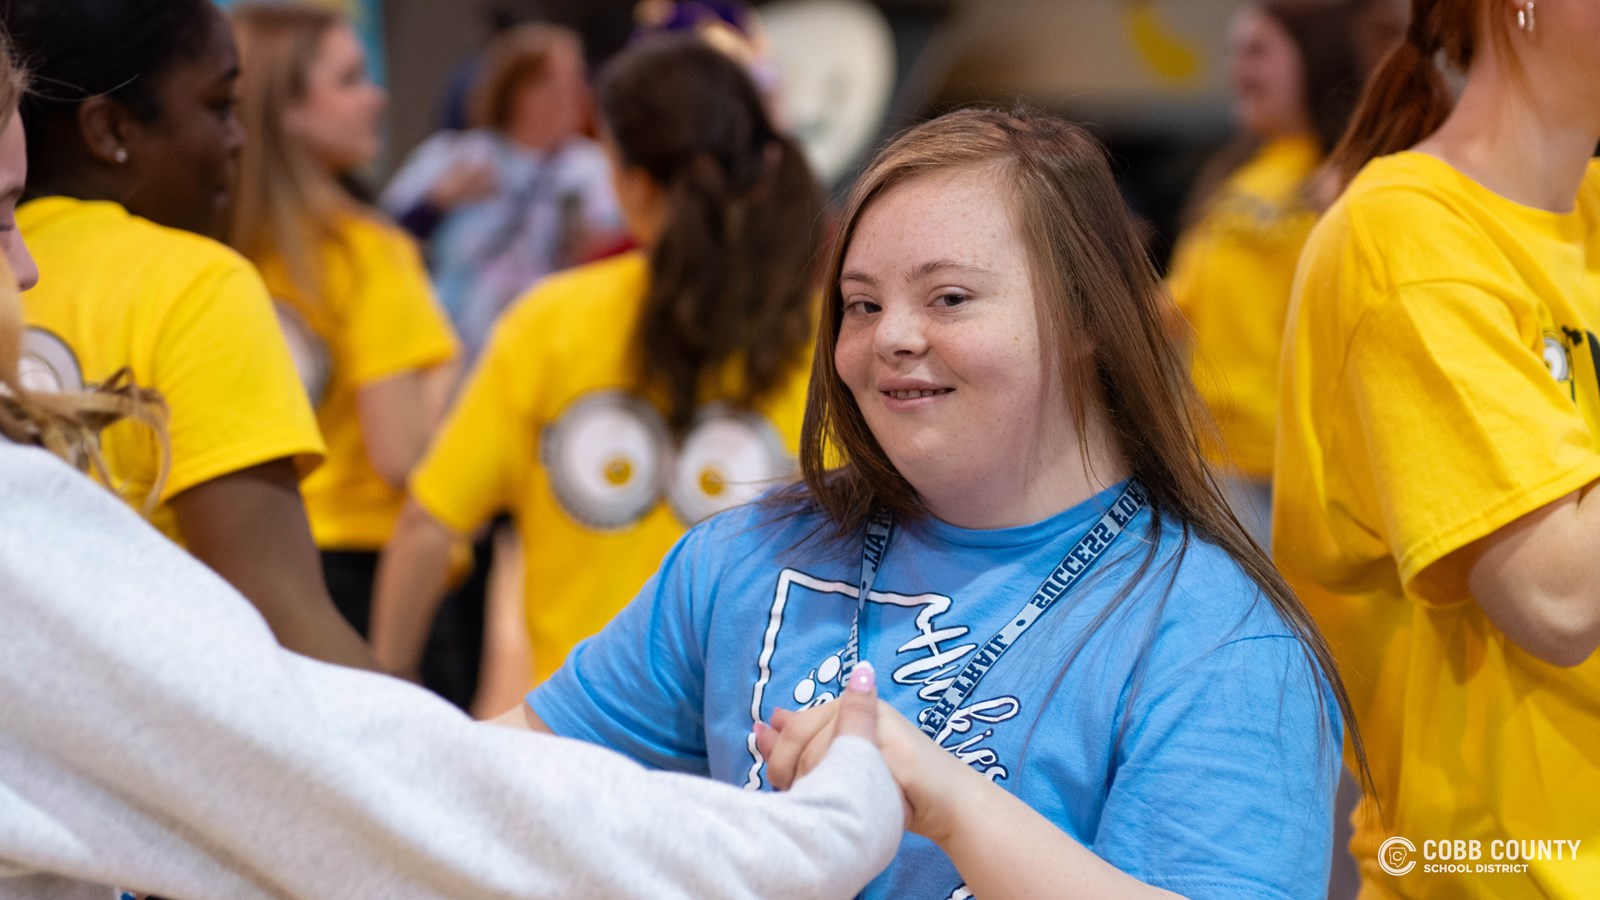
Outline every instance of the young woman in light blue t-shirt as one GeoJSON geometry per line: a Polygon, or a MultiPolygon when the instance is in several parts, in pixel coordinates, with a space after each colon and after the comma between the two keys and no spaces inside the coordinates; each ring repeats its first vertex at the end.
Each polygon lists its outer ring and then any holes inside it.
{"type": "Polygon", "coordinates": [[[889,707],[881,734],[907,799],[912,836],[865,896],[939,899],[1156,895],[1162,889],[1190,896],[1321,896],[1330,860],[1330,812],[1346,701],[1326,646],[1270,562],[1231,514],[1200,454],[1202,428],[1175,310],[1151,267],[1099,146],[1082,130],[1045,115],[965,110],[922,125],[897,138],[867,167],[843,215],[829,272],[802,447],[804,483],[706,522],[683,537],[633,603],[509,718],[609,746],[649,764],[759,788],[789,784],[831,733],[836,698],[858,660],[870,663],[889,707]]]}

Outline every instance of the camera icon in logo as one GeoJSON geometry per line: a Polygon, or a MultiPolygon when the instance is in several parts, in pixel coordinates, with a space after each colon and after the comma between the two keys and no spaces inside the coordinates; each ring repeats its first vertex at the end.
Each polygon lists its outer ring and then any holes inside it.
{"type": "Polygon", "coordinates": [[[1416,846],[1404,837],[1395,836],[1385,840],[1379,848],[1378,859],[1381,868],[1387,873],[1393,876],[1401,876],[1411,871],[1416,864],[1416,846]]]}

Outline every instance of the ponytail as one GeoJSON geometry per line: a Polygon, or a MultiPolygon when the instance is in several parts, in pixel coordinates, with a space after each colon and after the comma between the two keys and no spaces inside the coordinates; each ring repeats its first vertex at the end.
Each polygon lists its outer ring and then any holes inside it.
{"type": "Polygon", "coordinates": [[[634,335],[641,388],[664,395],[668,421],[676,433],[686,428],[699,401],[709,394],[748,408],[767,396],[805,362],[815,311],[815,271],[823,208],[822,194],[796,142],[774,130],[757,89],[740,65],[695,37],[652,38],[623,52],[606,66],[598,90],[602,119],[625,164],[642,169],[665,193],[665,221],[650,257],[650,282],[634,335]]]}
{"type": "Polygon", "coordinates": [[[1392,48],[1369,81],[1349,127],[1329,157],[1329,165],[1342,189],[1369,160],[1414,146],[1439,128],[1453,109],[1453,99],[1436,60],[1441,51],[1450,63],[1464,71],[1470,65],[1476,40],[1476,24],[1480,3],[1457,0],[1413,0],[1411,21],[1403,40],[1392,48]]]}
{"type": "Polygon", "coordinates": [[[752,157],[753,181],[743,188],[708,154],[698,154],[667,187],[667,217],[651,258],[651,283],[635,336],[646,380],[665,389],[669,424],[676,430],[686,427],[701,394],[729,361],[736,361],[741,374],[731,400],[747,408],[776,388],[794,367],[802,363],[813,320],[814,268],[822,208],[820,192],[798,146],[787,137],[772,134],[752,157]]]}

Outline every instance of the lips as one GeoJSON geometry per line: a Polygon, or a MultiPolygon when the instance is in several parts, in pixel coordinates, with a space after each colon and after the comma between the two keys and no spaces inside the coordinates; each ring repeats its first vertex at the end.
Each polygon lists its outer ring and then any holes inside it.
{"type": "Polygon", "coordinates": [[[954,392],[954,388],[918,378],[891,377],[879,379],[875,386],[885,410],[896,413],[912,413],[934,406],[939,398],[954,392]]]}

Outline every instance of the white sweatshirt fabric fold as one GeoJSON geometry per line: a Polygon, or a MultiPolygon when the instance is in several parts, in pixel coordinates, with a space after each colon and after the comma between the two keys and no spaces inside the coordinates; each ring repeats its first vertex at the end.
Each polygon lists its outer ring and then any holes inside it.
{"type": "Polygon", "coordinates": [[[837,740],[824,764],[787,794],[750,794],[709,780],[652,772],[602,748],[471,721],[445,702],[403,681],[312,661],[281,649],[248,601],[100,488],[41,450],[0,443],[0,898],[113,897],[111,885],[175,898],[612,897],[688,898],[851,897],[890,861],[899,841],[902,813],[898,794],[877,750],[857,737],[837,740]]]}

